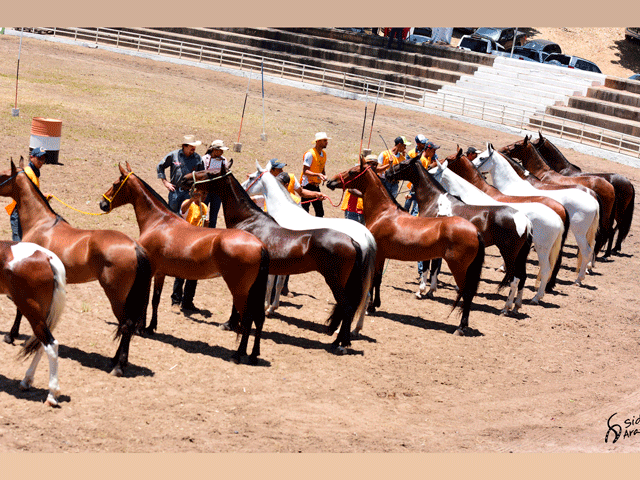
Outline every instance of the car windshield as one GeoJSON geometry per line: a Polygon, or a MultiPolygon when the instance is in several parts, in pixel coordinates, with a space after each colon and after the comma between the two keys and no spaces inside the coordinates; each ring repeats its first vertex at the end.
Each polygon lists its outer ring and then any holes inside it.
{"type": "Polygon", "coordinates": [[[469,49],[473,51],[487,53],[487,41],[480,39],[476,39],[469,37],[465,37],[467,38],[463,38],[459,45],[461,48],[465,48],[469,49]]]}
{"type": "Polygon", "coordinates": [[[499,40],[500,34],[500,30],[493,28],[479,27],[475,32],[475,34],[480,35],[482,35],[490,38],[497,42],[499,40]]]}

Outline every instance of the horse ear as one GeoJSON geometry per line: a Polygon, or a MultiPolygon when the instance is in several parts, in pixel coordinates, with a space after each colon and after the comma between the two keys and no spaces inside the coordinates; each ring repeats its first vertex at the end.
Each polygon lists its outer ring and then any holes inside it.
{"type": "Polygon", "coordinates": [[[364,158],[365,159],[364,155],[360,155],[360,159],[359,157],[360,163],[360,167],[363,168],[365,167],[365,162],[364,158]]]}
{"type": "Polygon", "coordinates": [[[21,154],[19,164],[18,166],[22,169],[24,169],[24,159],[22,155],[21,154]]]}
{"type": "MultiPolygon", "coordinates": [[[[119,163],[119,169],[122,176],[126,176],[127,172],[122,165],[122,164],[119,163]]],[[[128,167],[128,164],[127,165],[128,167]]]]}
{"type": "Polygon", "coordinates": [[[257,159],[256,161],[256,167],[258,172],[260,172],[264,171],[260,165],[257,159]]]}
{"type": "Polygon", "coordinates": [[[11,159],[11,175],[12,177],[16,175],[17,173],[16,165],[15,164],[12,158],[11,159]]]}
{"type": "Polygon", "coordinates": [[[128,172],[132,172],[132,169],[128,161],[126,161],[126,165],[128,172]]]}
{"type": "Polygon", "coordinates": [[[487,150],[489,151],[489,155],[490,153],[491,155],[494,150],[494,148],[491,142],[487,142],[487,150]]]}
{"type": "Polygon", "coordinates": [[[440,167],[443,171],[444,170],[447,168],[448,164],[448,160],[445,160],[441,165],[440,163],[440,167]]]}
{"type": "Polygon", "coordinates": [[[526,146],[527,146],[529,142],[529,136],[527,135],[526,134],[524,140],[523,145],[526,146]]]}
{"type": "Polygon", "coordinates": [[[458,150],[456,155],[456,159],[460,159],[462,157],[463,153],[462,149],[458,146],[458,150]]]}

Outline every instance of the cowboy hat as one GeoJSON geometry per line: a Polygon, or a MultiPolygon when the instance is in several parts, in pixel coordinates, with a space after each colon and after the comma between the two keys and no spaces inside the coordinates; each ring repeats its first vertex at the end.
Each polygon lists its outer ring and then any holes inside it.
{"type": "Polygon", "coordinates": [[[224,144],[223,140],[215,140],[210,144],[209,148],[217,149],[222,150],[228,150],[228,147],[224,146],[224,144]]]}
{"type": "Polygon", "coordinates": [[[203,142],[199,141],[195,141],[195,135],[185,135],[182,140],[181,145],[199,146],[203,142]]]}
{"type": "Polygon", "coordinates": [[[327,136],[326,132],[319,132],[315,134],[315,138],[314,143],[321,140],[330,140],[331,138],[327,136]]]}

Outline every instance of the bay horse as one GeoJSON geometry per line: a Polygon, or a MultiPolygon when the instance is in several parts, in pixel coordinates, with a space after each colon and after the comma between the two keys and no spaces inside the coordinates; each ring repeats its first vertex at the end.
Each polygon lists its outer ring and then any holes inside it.
{"type": "Polygon", "coordinates": [[[109,366],[111,375],[122,376],[127,365],[131,337],[145,319],[152,274],[152,266],[145,250],[137,243],[122,232],[111,230],[90,230],[74,228],[55,212],[39,190],[23,171],[23,161],[22,156],[18,170],[12,160],[10,172],[0,173],[0,196],[11,197],[16,200],[24,241],[35,243],[55,253],[63,263],[66,271],[66,282],[70,284],[85,283],[97,280],[106,294],[118,323],[115,338],[120,338],[120,344],[109,366]]]}
{"type": "MultiPolygon", "coordinates": [[[[272,163],[268,162],[264,170],[256,160],[256,172],[250,174],[242,186],[249,195],[263,195],[266,203],[268,212],[280,226],[296,231],[325,228],[336,230],[347,235],[360,245],[361,253],[361,261],[365,274],[362,287],[364,292],[370,292],[373,282],[377,253],[377,244],[371,232],[363,225],[358,222],[343,218],[313,217],[293,201],[289,193],[279,181],[271,174],[267,175],[271,168],[272,163]]],[[[358,320],[353,332],[356,336],[362,329],[369,298],[368,294],[361,297],[355,316],[358,320]]]]}
{"type": "Polygon", "coordinates": [[[145,332],[152,333],[157,329],[157,311],[164,281],[166,275],[192,280],[210,279],[222,276],[233,297],[233,307],[229,324],[233,330],[242,335],[239,347],[230,360],[238,364],[247,351],[248,340],[252,324],[256,326],[255,337],[250,363],[255,364],[260,354],[260,341],[264,318],[263,300],[265,295],[269,264],[269,256],[262,242],[252,235],[241,230],[204,228],[192,225],[169,209],[164,199],[139,177],[133,173],[128,162],[125,168],[119,164],[120,176],[104,194],[99,204],[101,210],[108,212],[127,203],[133,205],[140,232],[138,241],[147,251],[155,266],[154,287],[152,302],[152,318],[145,332]]]}
{"type": "Polygon", "coordinates": [[[615,226],[612,225],[607,246],[604,257],[610,256],[612,252],[620,252],[622,242],[629,233],[633,216],[635,200],[635,189],[632,183],[624,176],[616,173],[608,173],[584,172],[577,166],[568,161],[559,149],[539,132],[539,140],[533,144],[546,163],[554,170],[563,175],[573,177],[581,176],[598,177],[603,179],[612,184],[615,191],[615,200],[613,212],[613,217],[615,221],[615,226]],[[618,234],[615,246],[612,248],[614,238],[616,231],[618,234]]]}
{"type": "Polygon", "coordinates": [[[43,354],[47,354],[49,361],[49,392],[45,403],[50,406],[57,406],[60,391],[58,375],[58,342],[51,333],[59,321],[65,305],[66,297],[66,275],[64,265],[54,253],[36,244],[27,242],[0,241],[0,294],[8,295],[19,310],[27,317],[34,334],[24,345],[21,354],[26,357],[35,354],[31,364],[20,384],[20,389],[27,390],[32,385],[37,366],[43,354]]]}
{"type": "Polygon", "coordinates": [[[596,238],[593,260],[607,242],[609,238],[613,221],[613,209],[615,201],[615,190],[611,184],[602,178],[585,176],[577,177],[567,177],[557,172],[549,167],[530,140],[528,135],[522,140],[506,146],[501,149],[501,153],[506,153],[513,158],[519,159],[524,167],[542,182],[563,187],[573,187],[577,185],[581,185],[595,192],[600,203],[600,226],[596,238]]]}
{"type": "Polygon", "coordinates": [[[544,294],[552,292],[556,283],[556,279],[561,263],[562,252],[570,226],[570,219],[566,208],[557,201],[545,196],[514,196],[504,194],[487,182],[467,157],[462,154],[462,149],[459,149],[456,155],[452,155],[446,158],[448,162],[448,169],[467,181],[498,203],[508,205],[524,213],[531,220],[533,227],[533,243],[538,256],[540,270],[537,276],[537,282],[540,282],[538,293],[531,302],[537,304],[544,294]],[[550,264],[553,268],[551,275],[546,275],[550,264]],[[560,234],[561,239],[559,248],[555,245],[560,234]]]}
{"type": "Polygon", "coordinates": [[[579,249],[576,270],[578,274],[575,283],[580,285],[585,277],[587,266],[592,257],[596,234],[599,222],[599,205],[595,199],[583,191],[573,188],[563,188],[556,190],[542,190],[535,187],[525,180],[521,178],[507,158],[497,151],[488,142],[487,149],[476,157],[472,163],[481,173],[490,173],[494,186],[503,193],[510,195],[519,196],[543,195],[559,201],[567,210],[570,220],[570,229],[574,236],[579,249]]]}
{"type": "MultiPolygon", "coordinates": [[[[493,204],[477,204],[443,186],[431,173],[427,171],[417,156],[402,161],[385,172],[385,176],[388,181],[402,180],[411,182],[414,187],[420,215],[424,217],[437,217],[443,215],[455,215],[466,219],[476,226],[482,237],[486,248],[495,245],[503,258],[505,265],[505,275],[498,287],[499,292],[502,288],[509,286],[510,290],[504,307],[501,313],[505,314],[513,309],[514,313],[521,307],[523,290],[526,278],[526,264],[532,241],[532,224],[525,215],[508,206],[493,204]],[[514,302],[517,293],[518,301],[514,302]],[[447,205],[445,210],[443,204],[447,205]]],[[[420,286],[422,295],[426,289],[424,279],[420,286]]]]}
{"type": "MultiPolygon", "coordinates": [[[[221,198],[226,227],[239,229],[253,234],[263,242],[269,253],[270,260],[269,271],[271,279],[276,275],[284,280],[284,276],[317,271],[323,276],[335,299],[336,303],[332,313],[327,321],[329,334],[333,334],[341,324],[340,333],[331,347],[341,353],[350,343],[350,329],[354,316],[363,296],[366,298],[368,291],[363,288],[366,273],[361,262],[362,256],[360,245],[346,234],[326,228],[296,231],[282,227],[268,214],[258,207],[231,172],[223,165],[220,172],[205,171],[195,172],[183,179],[182,187],[193,187],[217,194],[221,198]]],[[[279,291],[271,305],[271,289],[267,288],[266,302],[268,315],[277,306],[279,291]]],[[[262,175],[272,175],[266,172],[262,175]]]]}
{"type": "Polygon", "coordinates": [[[375,171],[377,162],[367,162],[361,157],[359,165],[337,175],[326,184],[329,189],[354,188],[363,193],[365,226],[371,231],[378,245],[378,254],[376,258],[376,274],[374,282],[375,290],[373,308],[380,306],[380,286],[384,263],[387,258],[405,261],[416,261],[442,258],[446,261],[459,289],[453,308],[457,306],[462,297],[462,317],[459,327],[455,330],[455,335],[463,335],[468,326],[468,319],[472,301],[477,291],[484,259],[485,248],[481,234],[473,223],[458,216],[447,216],[432,218],[409,215],[388,193],[375,171]]]}

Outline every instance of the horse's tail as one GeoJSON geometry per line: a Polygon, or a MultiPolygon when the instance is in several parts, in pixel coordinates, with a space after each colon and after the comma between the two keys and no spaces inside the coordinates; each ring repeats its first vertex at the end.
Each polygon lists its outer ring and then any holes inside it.
{"type": "MultiPolygon", "coordinates": [[[[586,237],[588,244],[593,247],[595,246],[596,237],[600,230],[600,212],[601,211],[597,210],[593,220],[587,232],[586,237]]],[[[596,252],[594,248],[594,256],[596,252]]]]}
{"type": "Polygon", "coordinates": [[[365,288],[367,272],[363,263],[364,257],[363,251],[359,243],[352,239],[351,241],[356,251],[355,261],[344,288],[344,306],[337,302],[330,317],[327,319],[328,327],[328,333],[333,334],[337,329],[341,322],[348,322],[349,330],[357,310],[362,302],[362,297],[366,298],[368,292],[365,288]]]}
{"type": "Polygon", "coordinates": [[[527,275],[526,270],[527,260],[530,253],[531,248],[533,240],[532,227],[529,223],[527,231],[527,236],[525,242],[521,248],[516,259],[515,266],[515,277],[519,278],[518,290],[522,290],[525,284],[527,275]]]}
{"type": "Polygon", "coordinates": [[[503,256],[505,267],[505,274],[498,286],[498,292],[510,285],[510,284],[514,277],[517,277],[521,279],[521,284],[523,278],[522,273],[524,270],[526,278],[526,262],[531,246],[531,223],[527,218],[527,226],[525,232],[525,239],[513,262],[508,262],[504,255],[503,256]],[[526,252],[522,250],[526,248],[526,252]]]}
{"type": "Polygon", "coordinates": [[[362,329],[367,306],[368,306],[370,293],[373,286],[373,281],[375,273],[375,264],[377,252],[377,245],[372,236],[371,241],[367,247],[362,249],[363,260],[362,258],[363,276],[361,280],[361,287],[362,289],[359,295],[359,302],[354,316],[357,320],[357,324],[355,329],[358,333],[362,329]]]}
{"type": "Polygon", "coordinates": [[[595,241],[594,248],[594,258],[601,249],[603,245],[606,245],[610,232],[607,225],[600,225],[600,219],[604,219],[604,204],[600,196],[596,194],[596,199],[598,203],[598,229],[595,231],[594,236],[595,241]]]}
{"type": "Polygon", "coordinates": [[[620,220],[617,225],[618,229],[618,234],[617,245],[620,245],[622,241],[626,238],[630,230],[631,225],[634,211],[635,199],[635,187],[630,183],[632,195],[629,203],[625,209],[620,220]]]}
{"type": "MultiPolygon", "coordinates": [[[[553,268],[552,273],[545,288],[545,293],[550,293],[556,285],[557,276],[561,267],[562,253],[570,227],[570,218],[567,210],[565,206],[565,217],[563,225],[564,229],[561,236],[561,240],[558,249],[557,255],[553,260],[551,254],[549,260],[553,268]]],[[[556,250],[555,242],[551,252],[556,250]]]]}
{"type": "MultiPolygon", "coordinates": [[[[66,271],[64,265],[60,259],[55,256],[48,256],[49,264],[52,270],[54,283],[53,295],[48,314],[45,323],[50,332],[54,330],[60,319],[66,303],[66,271]]],[[[22,351],[22,355],[26,357],[35,353],[42,343],[34,335],[29,338],[23,347],[22,351]]]]}
{"type": "Polygon", "coordinates": [[[261,258],[257,275],[255,280],[249,290],[247,301],[241,316],[241,324],[238,336],[243,332],[250,333],[252,324],[255,323],[256,327],[256,331],[261,331],[264,324],[265,316],[264,301],[266,294],[266,289],[269,271],[269,266],[270,258],[267,249],[263,246],[261,250],[261,258]]]}
{"type": "Polygon", "coordinates": [[[137,263],[135,278],[132,286],[126,298],[124,309],[125,317],[128,321],[120,324],[116,332],[116,338],[120,337],[124,328],[132,328],[134,333],[141,326],[145,326],[147,309],[149,301],[151,284],[153,273],[150,260],[146,251],[141,246],[136,243],[135,248],[137,263]],[[134,323],[132,326],[128,324],[132,319],[134,323]]]}
{"type": "Polygon", "coordinates": [[[454,302],[452,310],[456,308],[461,297],[462,299],[462,314],[463,318],[467,318],[469,314],[471,306],[471,303],[477,292],[480,280],[482,268],[485,256],[485,245],[481,233],[477,232],[478,244],[478,250],[474,259],[467,269],[464,288],[459,292],[457,297],[454,302]]]}

